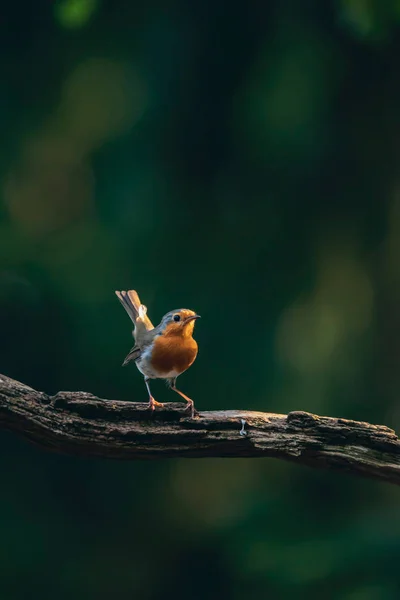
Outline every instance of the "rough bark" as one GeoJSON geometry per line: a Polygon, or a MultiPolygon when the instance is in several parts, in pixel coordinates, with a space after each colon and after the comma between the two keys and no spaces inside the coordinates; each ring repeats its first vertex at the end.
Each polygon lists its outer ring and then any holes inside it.
{"type": "Polygon", "coordinates": [[[185,405],[177,403],[167,404],[153,412],[149,411],[146,404],[102,399],[85,392],[60,392],[52,397],[0,374],[0,427],[15,432],[48,450],[88,457],[99,457],[119,459],[151,459],[175,457],[201,458],[206,457],[275,457],[314,467],[331,468],[400,484],[400,441],[395,432],[387,427],[338,418],[324,417],[300,411],[292,412],[287,415],[235,410],[200,412],[192,419],[185,410],[185,405]]]}

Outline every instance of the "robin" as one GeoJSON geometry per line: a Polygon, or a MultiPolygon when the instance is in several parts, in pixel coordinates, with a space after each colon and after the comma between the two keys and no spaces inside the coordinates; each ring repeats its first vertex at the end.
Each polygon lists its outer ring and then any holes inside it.
{"type": "Polygon", "coordinates": [[[196,358],[198,350],[198,345],[192,336],[196,319],[201,317],[190,309],[180,309],[171,311],[164,315],[159,325],[154,327],[147,314],[147,308],[142,304],[136,291],[131,289],[130,291],[116,291],[115,293],[134,324],[133,336],[136,343],[123,361],[123,366],[134,360],[139,371],[143,374],[149,397],[149,409],[154,410],[156,406],[163,406],[163,404],[156,401],[150,391],[149,380],[158,378],[165,379],[171,388],[187,401],[192,417],[194,416],[194,401],[176,388],[176,378],[190,367],[196,358]]]}

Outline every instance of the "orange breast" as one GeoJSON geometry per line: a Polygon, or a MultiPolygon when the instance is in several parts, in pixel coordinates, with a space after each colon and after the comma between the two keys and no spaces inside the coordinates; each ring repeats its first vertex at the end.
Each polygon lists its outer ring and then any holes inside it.
{"type": "Polygon", "coordinates": [[[196,341],[192,338],[184,338],[176,336],[159,336],[154,341],[151,357],[151,361],[153,369],[162,376],[174,372],[178,375],[187,370],[197,357],[198,347],[196,341]]]}

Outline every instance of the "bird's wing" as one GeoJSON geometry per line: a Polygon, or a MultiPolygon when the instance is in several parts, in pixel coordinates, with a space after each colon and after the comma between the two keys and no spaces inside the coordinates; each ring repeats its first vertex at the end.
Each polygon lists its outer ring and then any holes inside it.
{"type": "Polygon", "coordinates": [[[153,340],[159,333],[159,328],[157,327],[149,331],[142,331],[139,336],[139,341],[136,334],[136,339],[137,343],[135,345],[130,351],[123,362],[123,367],[130,362],[138,360],[141,356],[144,351],[152,344],[153,340]]]}
{"type": "Polygon", "coordinates": [[[122,366],[126,366],[129,362],[138,360],[140,358],[142,351],[140,347],[136,345],[130,350],[130,351],[124,360],[122,366]]]}

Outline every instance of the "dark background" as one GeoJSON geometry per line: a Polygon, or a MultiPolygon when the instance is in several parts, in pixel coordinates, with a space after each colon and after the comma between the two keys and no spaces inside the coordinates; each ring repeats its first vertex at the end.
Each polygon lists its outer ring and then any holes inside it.
{"type": "MultiPolygon", "coordinates": [[[[80,389],[111,399],[146,400],[144,381],[134,367],[122,369],[120,364],[131,345],[130,322],[114,295],[114,289],[137,289],[156,323],[167,310],[186,306],[203,316],[195,328],[200,350],[196,364],[180,379],[182,389],[194,398],[198,409],[238,408],[282,412],[298,409],[380,423],[399,429],[400,343],[400,3],[396,0],[289,0],[233,2],[83,0],[2,2],[0,10],[0,161],[1,183],[0,234],[0,294],[1,372],[48,393],[80,389]]],[[[388,600],[400,598],[400,542],[399,491],[392,486],[267,460],[175,460],[127,463],[76,459],[46,453],[3,431],[0,438],[0,600],[40,599],[283,598],[351,600],[388,600]]],[[[177,400],[159,381],[152,386],[157,400],[177,400]]]]}

